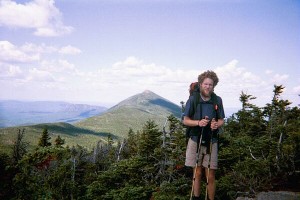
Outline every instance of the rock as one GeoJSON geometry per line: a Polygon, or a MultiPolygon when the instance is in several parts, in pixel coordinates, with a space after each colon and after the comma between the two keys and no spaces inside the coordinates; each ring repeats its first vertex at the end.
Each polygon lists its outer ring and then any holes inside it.
{"type": "Polygon", "coordinates": [[[298,194],[294,192],[279,191],[277,192],[262,192],[257,195],[256,199],[259,200],[300,200],[300,194],[298,194]]]}
{"type": "Polygon", "coordinates": [[[262,192],[258,193],[258,195],[254,198],[243,197],[239,197],[235,200],[300,200],[300,195],[299,193],[283,191],[278,191],[274,192],[270,191],[271,192],[262,192]]]}

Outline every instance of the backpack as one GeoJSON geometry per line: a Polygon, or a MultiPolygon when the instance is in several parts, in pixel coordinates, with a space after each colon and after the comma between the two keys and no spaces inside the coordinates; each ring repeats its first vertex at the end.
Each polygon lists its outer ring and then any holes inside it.
{"type": "MultiPolygon", "coordinates": [[[[200,97],[199,92],[200,94],[200,89],[198,83],[199,82],[194,82],[190,84],[190,86],[189,90],[190,96],[193,96],[194,98],[194,102],[192,108],[192,113],[194,113],[200,101],[200,97]]],[[[213,106],[215,113],[215,119],[218,120],[218,108],[219,108],[217,100],[217,95],[213,92],[211,96],[211,101],[210,101],[213,105],[213,106]]],[[[186,128],[186,140],[187,142],[190,137],[192,135],[190,135],[192,128],[192,127],[185,126],[186,128]]],[[[214,131],[214,137],[217,133],[217,131],[214,131]]],[[[202,107],[201,105],[200,110],[202,107]]],[[[202,112],[202,110],[199,111],[202,112]]]]}

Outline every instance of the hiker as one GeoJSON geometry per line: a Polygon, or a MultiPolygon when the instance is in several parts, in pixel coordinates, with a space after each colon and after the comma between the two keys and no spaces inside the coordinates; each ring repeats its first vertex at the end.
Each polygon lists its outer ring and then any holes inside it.
{"type": "Polygon", "coordinates": [[[218,166],[218,133],[219,129],[224,123],[225,116],[221,97],[217,96],[213,91],[219,80],[215,72],[208,70],[198,76],[198,81],[197,86],[192,89],[191,94],[186,104],[183,119],[183,124],[190,127],[189,138],[187,146],[185,166],[194,167],[194,173],[191,198],[195,200],[200,199],[201,178],[204,170],[205,172],[207,184],[206,187],[206,198],[213,200],[215,195],[215,171],[218,166]]]}

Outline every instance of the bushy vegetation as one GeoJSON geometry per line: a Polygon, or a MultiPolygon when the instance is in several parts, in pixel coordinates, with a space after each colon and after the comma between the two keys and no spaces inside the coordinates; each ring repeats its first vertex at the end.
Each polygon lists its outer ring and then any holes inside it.
{"type": "MultiPolygon", "coordinates": [[[[18,135],[14,142],[12,154],[0,153],[0,199],[87,199],[116,200],[145,199],[166,200],[175,199],[180,200],[189,199],[192,180],[192,170],[184,166],[186,142],[185,137],[185,129],[178,118],[170,114],[164,129],[160,130],[154,121],[150,120],[146,122],[141,130],[135,132],[130,128],[127,138],[121,141],[116,141],[108,135],[106,141],[99,141],[91,152],[82,146],[64,147],[64,139],[59,136],[55,139],[55,144],[49,143],[50,139],[46,128],[40,135],[39,144],[34,150],[27,151],[28,143],[22,140],[27,130],[19,130],[18,135]]],[[[242,93],[240,97],[242,109],[228,118],[220,138],[219,163],[220,168],[217,172],[217,186],[216,199],[234,199],[238,196],[255,196],[259,191],[274,190],[296,190],[300,183],[300,111],[298,107],[289,108],[290,102],[279,98],[283,90],[283,86],[275,86],[272,102],[261,108],[250,103],[255,97],[242,93]]]]}

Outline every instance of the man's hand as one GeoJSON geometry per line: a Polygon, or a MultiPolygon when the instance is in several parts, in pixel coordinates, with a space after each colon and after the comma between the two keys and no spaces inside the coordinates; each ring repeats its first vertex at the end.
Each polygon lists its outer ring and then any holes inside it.
{"type": "Polygon", "coordinates": [[[215,119],[214,117],[211,122],[211,129],[214,130],[218,129],[218,123],[215,119]]]}
{"type": "Polygon", "coordinates": [[[203,117],[203,119],[199,121],[199,125],[200,127],[204,127],[208,125],[209,123],[209,119],[206,115],[204,119],[203,117]]]}

